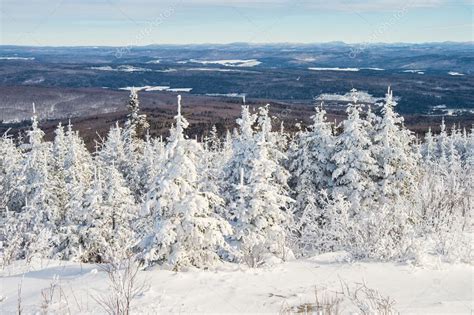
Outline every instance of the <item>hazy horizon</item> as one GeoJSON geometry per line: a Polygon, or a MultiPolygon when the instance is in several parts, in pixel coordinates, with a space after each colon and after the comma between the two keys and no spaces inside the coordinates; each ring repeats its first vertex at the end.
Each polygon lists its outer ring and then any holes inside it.
{"type": "MultiPolygon", "coordinates": [[[[408,45],[451,44],[473,44],[474,41],[438,41],[416,42],[347,42],[335,40],[334,41],[320,42],[271,42],[267,43],[263,42],[235,42],[219,43],[213,42],[191,43],[154,43],[143,45],[133,45],[134,48],[143,48],[153,46],[224,46],[239,45],[258,46],[299,45],[303,46],[308,45],[323,45],[338,44],[351,46],[356,45],[408,45]]],[[[46,48],[50,47],[57,48],[118,48],[123,47],[120,45],[95,45],[91,44],[87,45],[24,45],[4,44],[0,44],[0,47],[25,47],[46,48]]]]}
{"type": "Polygon", "coordinates": [[[232,0],[224,2],[215,0],[142,0],[138,1],[124,0],[61,0],[57,1],[35,0],[26,5],[17,1],[3,0],[0,8],[2,30],[0,44],[26,46],[127,46],[247,43],[268,44],[278,43],[307,44],[341,41],[349,44],[366,43],[422,43],[451,41],[456,42],[471,42],[473,38],[473,6],[469,0],[414,0],[401,2],[393,0],[351,1],[338,0],[327,3],[323,1],[290,0],[232,0]]]}

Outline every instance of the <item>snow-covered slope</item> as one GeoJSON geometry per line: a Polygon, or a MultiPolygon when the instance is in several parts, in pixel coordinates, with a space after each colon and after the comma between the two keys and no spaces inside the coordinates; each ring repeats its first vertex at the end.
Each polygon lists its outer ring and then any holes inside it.
{"type": "MultiPolygon", "coordinates": [[[[206,271],[193,270],[179,273],[156,269],[139,272],[139,280],[148,282],[149,288],[134,301],[132,308],[135,314],[178,313],[278,313],[288,307],[314,302],[315,287],[320,292],[326,288],[329,295],[333,291],[340,291],[341,280],[350,285],[364,281],[369,288],[376,289],[384,296],[389,296],[396,301],[395,307],[400,313],[446,314],[461,313],[468,314],[472,311],[473,267],[463,264],[446,264],[434,261],[422,267],[415,267],[408,264],[361,262],[354,263],[338,262],[342,255],[326,254],[308,259],[288,262],[258,269],[249,269],[244,266],[224,265],[217,269],[206,271]]],[[[109,293],[107,275],[94,265],[42,260],[33,262],[29,267],[22,262],[18,262],[2,270],[1,291],[2,301],[0,305],[2,314],[14,314],[17,308],[18,286],[22,282],[22,306],[25,313],[39,312],[42,301],[41,290],[48,288],[57,275],[57,285],[51,309],[74,313],[104,313],[95,300],[99,295],[109,293]]],[[[351,309],[344,307],[342,313],[347,313],[351,309]]]]}

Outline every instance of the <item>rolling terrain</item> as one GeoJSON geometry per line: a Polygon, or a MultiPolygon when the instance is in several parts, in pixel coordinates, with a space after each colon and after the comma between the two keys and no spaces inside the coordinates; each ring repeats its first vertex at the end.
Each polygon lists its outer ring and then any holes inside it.
{"type": "Polygon", "coordinates": [[[87,138],[96,136],[87,134],[89,130],[106,131],[115,120],[123,120],[128,91],[132,86],[139,89],[143,109],[152,121],[152,133],[161,133],[173,116],[176,94],[182,94],[192,124],[191,133],[202,131],[215,123],[221,131],[233,127],[244,95],[249,105],[272,104],[272,112],[291,128],[297,122],[308,123],[313,105],[323,101],[333,118],[342,117],[345,106],[350,100],[347,93],[353,88],[364,92],[362,102],[374,105],[382,99],[388,86],[392,87],[399,103],[396,110],[404,115],[408,126],[416,131],[424,131],[429,126],[437,126],[443,116],[450,123],[457,123],[469,128],[474,120],[473,80],[474,62],[472,43],[395,44],[351,45],[336,42],[324,44],[304,45],[281,44],[267,45],[234,44],[226,45],[199,45],[127,47],[34,47],[0,46],[0,110],[1,130],[22,129],[31,114],[31,103],[35,103],[41,120],[47,131],[60,120],[71,119],[87,138]]]}

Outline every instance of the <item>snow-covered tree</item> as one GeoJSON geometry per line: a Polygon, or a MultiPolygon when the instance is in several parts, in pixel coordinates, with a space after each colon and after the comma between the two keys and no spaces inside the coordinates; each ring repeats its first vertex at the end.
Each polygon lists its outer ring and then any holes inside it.
{"type": "Polygon", "coordinates": [[[123,174],[126,162],[126,156],[124,147],[125,147],[123,134],[123,130],[117,122],[115,126],[111,127],[106,138],[103,142],[99,152],[98,153],[98,160],[103,164],[112,164],[123,174]]]}
{"type": "Polygon", "coordinates": [[[128,110],[127,120],[125,124],[125,128],[130,134],[131,137],[135,138],[139,138],[143,136],[145,131],[149,128],[149,125],[145,114],[140,114],[140,105],[137,90],[134,88],[132,88],[127,108],[128,110]]]}
{"type": "Polygon", "coordinates": [[[378,183],[380,190],[380,197],[383,202],[387,202],[396,197],[410,192],[410,188],[416,176],[418,158],[412,146],[414,142],[414,138],[411,132],[403,126],[403,117],[399,116],[394,110],[396,103],[393,97],[393,93],[389,87],[385,100],[385,102],[381,109],[382,117],[375,126],[373,150],[375,158],[379,167],[378,174],[378,183]]]}
{"type": "Polygon", "coordinates": [[[417,232],[429,241],[429,249],[450,260],[472,261],[472,253],[469,246],[470,240],[469,236],[472,217],[472,209],[474,173],[472,166],[468,164],[469,158],[463,157],[459,151],[464,151],[463,146],[468,146],[468,141],[464,142],[457,131],[452,131],[449,136],[443,119],[441,125],[441,130],[439,134],[433,137],[429,134],[424,144],[423,157],[423,163],[420,168],[421,176],[417,186],[413,188],[413,193],[416,197],[417,202],[412,205],[419,217],[417,224],[417,232]]]}
{"type": "MultiPolygon", "coordinates": [[[[308,130],[299,132],[293,142],[290,148],[290,170],[292,177],[291,181],[294,188],[296,204],[295,202],[296,218],[301,217],[302,213],[307,211],[317,205],[320,191],[324,189],[329,189],[333,186],[332,179],[332,174],[334,167],[330,159],[333,153],[335,138],[332,132],[332,124],[327,121],[326,116],[326,112],[322,107],[316,107],[316,113],[312,117],[313,123],[308,130]]],[[[310,224],[319,224],[315,221],[310,224]]]]}
{"type": "Polygon", "coordinates": [[[466,152],[464,160],[465,160],[466,166],[467,167],[471,169],[471,170],[474,169],[474,126],[473,126],[469,135],[466,140],[466,152]]]}
{"type": "Polygon", "coordinates": [[[149,188],[160,174],[162,167],[165,162],[165,144],[161,138],[153,138],[147,133],[143,147],[143,152],[142,157],[139,162],[138,170],[139,182],[139,191],[140,197],[145,195],[149,188]]]}
{"type": "Polygon", "coordinates": [[[238,166],[238,176],[236,181],[235,169],[229,172],[228,182],[234,186],[228,200],[229,210],[229,218],[234,226],[235,232],[231,238],[242,260],[255,267],[262,263],[270,254],[283,258],[290,254],[287,244],[287,238],[288,228],[291,223],[290,204],[292,203],[287,186],[288,174],[280,163],[286,156],[278,150],[272,136],[271,125],[267,107],[261,107],[258,123],[258,132],[254,134],[252,126],[257,117],[250,115],[247,107],[243,105],[242,116],[237,122],[240,126],[240,135],[235,139],[234,148],[234,154],[226,168],[238,166]]]}
{"type": "Polygon", "coordinates": [[[219,189],[222,185],[223,173],[223,166],[226,164],[225,157],[223,154],[223,150],[221,140],[218,135],[215,125],[211,129],[210,134],[204,140],[204,148],[203,153],[200,164],[202,169],[201,171],[203,178],[203,185],[202,189],[206,191],[210,191],[216,194],[219,194],[219,189]]]}
{"type": "Polygon", "coordinates": [[[82,223],[79,229],[79,234],[81,247],[79,254],[81,261],[98,262],[108,261],[112,255],[116,258],[126,258],[130,256],[137,239],[133,228],[133,224],[139,214],[131,192],[126,186],[125,181],[120,173],[111,165],[105,165],[96,171],[93,182],[90,189],[85,193],[84,209],[82,215],[82,223]]]}
{"type": "Polygon", "coordinates": [[[356,259],[419,259],[424,254],[437,254],[448,260],[469,262],[473,260],[471,249],[474,179],[474,128],[470,132],[455,125],[448,132],[443,118],[440,134],[426,133],[423,143],[416,143],[412,133],[405,128],[402,118],[395,112],[396,104],[390,88],[379,108],[363,110],[357,99],[360,94],[352,90],[353,100],[347,109],[347,118],[340,127],[326,121],[326,111],[317,107],[311,126],[291,138],[281,125],[277,129],[266,105],[255,111],[244,105],[237,129],[220,139],[214,126],[207,137],[197,135],[194,141],[184,136],[188,123],[181,113],[181,100],[179,96],[176,121],[166,141],[146,135],[140,139],[147,126],[145,115],[140,115],[138,95],[132,90],[129,106],[129,114],[123,128],[118,123],[111,128],[106,139],[93,157],[72,125],[56,127],[54,142],[45,142],[35,111],[25,140],[4,134],[0,139],[0,258],[5,265],[16,259],[39,257],[101,262],[133,257],[149,265],[158,263],[177,270],[191,266],[207,268],[221,259],[246,263],[251,266],[288,258],[293,248],[304,254],[345,250],[356,259]]]}
{"type": "Polygon", "coordinates": [[[237,119],[237,123],[239,126],[239,131],[235,130],[232,143],[232,155],[225,166],[224,171],[224,185],[223,190],[226,203],[230,203],[237,195],[236,189],[237,185],[240,181],[241,169],[242,169],[246,178],[250,173],[251,162],[254,158],[254,153],[256,145],[254,126],[257,120],[257,115],[250,112],[249,106],[242,106],[242,110],[241,117],[237,119]]]}
{"type": "Polygon", "coordinates": [[[59,184],[56,191],[60,192],[60,198],[61,202],[60,215],[56,223],[57,229],[58,244],[56,244],[56,255],[63,258],[76,257],[79,244],[79,239],[77,236],[77,230],[80,223],[79,218],[82,211],[84,196],[90,186],[93,174],[93,163],[91,155],[87,150],[83,141],[79,136],[77,132],[72,130],[72,125],[69,121],[65,135],[59,129],[56,136],[53,148],[53,155],[56,165],[55,175],[59,184]]]}
{"type": "Polygon", "coordinates": [[[202,152],[202,147],[196,141],[185,138],[184,131],[189,124],[181,114],[181,97],[178,95],[178,113],[175,117],[176,125],[171,130],[166,149],[167,160],[163,167],[161,175],[157,177],[147,194],[143,209],[150,223],[147,230],[147,234],[142,242],[143,252],[142,257],[147,264],[162,263],[176,270],[186,266],[204,267],[212,265],[219,259],[218,250],[226,246],[224,237],[231,232],[229,224],[222,218],[217,215],[213,209],[222,202],[220,197],[211,192],[201,190],[201,181],[198,162],[202,152]]]}
{"type": "Polygon", "coordinates": [[[436,158],[436,139],[437,138],[433,137],[433,134],[430,127],[425,135],[424,141],[421,145],[421,149],[420,152],[422,156],[423,162],[427,165],[429,165],[433,163],[433,162],[436,158]]]}
{"type": "Polygon", "coordinates": [[[44,132],[39,127],[35,109],[33,108],[32,126],[28,133],[28,144],[24,146],[26,151],[24,160],[22,181],[20,184],[21,196],[24,203],[20,211],[16,216],[17,222],[22,222],[16,232],[22,234],[22,249],[19,257],[30,258],[34,256],[49,257],[54,253],[50,245],[54,244],[55,238],[56,223],[60,215],[58,197],[54,190],[57,185],[54,178],[51,173],[49,162],[51,159],[51,145],[43,141],[44,132]]]}
{"type": "Polygon", "coordinates": [[[331,159],[335,166],[332,176],[334,183],[334,192],[346,197],[351,204],[354,211],[357,212],[360,207],[364,207],[377,198],[376,193],[374,180],[378,172],[376,161],[372,152],[372,141],[368,134],[367,121],[361,118],[362,107],[354,101],[346,110],[348,117],[343,123],[343,132],[337,137],[334,152],[331,159]]]}
{"type": "Polygon", "coordinates": [[[342,250],[346,250],[350,252],[354,234],[354,229],[357,224],[353,217],[353,213],[352,208],[346,197],[338,193],[333,193],[329,195],[326,190],[323,190],[317,203],[311,199],[304,211],[300,221],[302,234],[300,242],[304,251],[315,252],[326,252],[342,250]],[[318,220],[318,225],[314,225],[314,220],[318,220]]]}
{"type": "Polygon", "coordinates": [[[228,130],[227,129],[226,133],[222,146],[222,158],[224,162],[223,166],[225,166],[228,162],[232,156],[233,152],[233,146],[232,148],[233,142],[233,140],[231,132],[228,130]]]}
{"type": "Polygon", "coordinates": [[[11,211],[19,212],[22,202],[22,193],[20,189],[20,184],[23,179],[23,175],[22,168],[24,155],[23,154],[16,145],[13,138],[6,133],[0,138],[0,216],[7,208],[11,211]]]}
{"type": "Polygon", "coordinates": [[[6,133],[0,139],[0,257],[4,265],[9,263],[13,260],[17,258],[21,250],[23,240],[23,236],[20,232],[25,230],[19,225],[23,223],[18,219],[23,203],[21,201],[23,197],[21,186],[24,174],[21,167],[24,165],[22,152],[16,146],[13,139],[6,133]]]}
{"type": "Polygon", "coordinates": [[[141,183],[142,179],[139,174],[140,170],[140,162],[143,158],[145,144],[142,138],[149,126],[145,115],[140,113],[139,101],[137,91],[133,88],[131,91],[130,97],[127,108],[128,108],[128,112],[127,119],[121,134],[124,152],[124,160],[120,163],[119,168],[126,181],[128,186],[134,194],[136,200],[140,201],[145,191],[142,190],[141,183]]]}

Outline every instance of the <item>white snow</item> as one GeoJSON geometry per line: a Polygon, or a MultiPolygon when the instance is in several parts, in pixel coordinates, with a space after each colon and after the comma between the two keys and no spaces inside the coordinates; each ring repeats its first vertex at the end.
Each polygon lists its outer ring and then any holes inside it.
{"type": "Polygon", "coordinates": [[[96,66],[88,68],[93,70],[108,71],[118,71],[110,66],[99,66],[95,67],[96,66]]]}
{"type": "Polygon", "coordinates": [[[245,94],[241,93],[229,93],[225,94],[217,93],[209,93],[205,95],[210,96],[223,97],[240,98],[246,97],[245,96],[245,94]]]}
{"type": "Polygon", "coordinates": [[[455,116],[468,113],[469,114],[474,114],[474,110],[470,109],[442,109],[443,112],[446,113],[447,116],[455,116]]]}
{"type": "Polygon", "coordinates": [[[355,72],[360,71],[360,68],[342,68],[336,67],[332,68],[322,67],[310,67],[307,69],[314,71],[342,71],[355,72]]]}
{"type": "MultiPolygon", "coordinates": [[[[285,307],[314,302],[315,287],[319,290],[340,291],[340,280],[350,284],[365,281],[368,287],[379,290],[382,295],[389,296],[396,301],[395,309],[403,314],[408,313],[431,314],[435,313],[466,314],[472,312],[473,266],[462,264],[447,264],[435,262],[424,267],[418,267],[397,263],[339,262],[343,254],[325,254],[308,259],[288,262],[259,269],[249,269],[245,266],[225,265],[213,270],[205,271],[194,270],[180,273],[156,269],[139,272],[139,281],[146,281],[150,287],[132,303],[132,313],[278,313],[285,307]]],[[[22,286],[22,304],[25,313],[39,312],[42,299],[41,290],[48,288],[54,277],[58,277],[57,281],[63,293],[62,305],[59,304],[59,293],[55,298],[53,307],[67,309],[72,313],[97,314],[105,313],[92,298],[107,292],[107,275],[96,266],[91,264],[78,264],[61,261],[39,260],[28,266],[23,262],[17,262],[1,271],[2,281],[0,296],[5,298],[0,304],[3,315],[16,313],[18,285],[22,286]]]]}
{"type": "Polygon", "coordinates": [[[178,70],[174,69],[170,68],[171,69],[157,70],[153,70],[156,72],[167,73],[171,72],[175,72],[178,70]]]}
{"type": "Polygon", "coordinates": [[[123,66],[119,66],[117,69],[117,71],[128,72],[142,72],[153,71],[150,69],[144,68],[132,66],[130,65],[125,65],[123,66]]]}
{"type": "Polygon", "coordinates": [[[143,72],[154,71],[151,69],[145,68],[132,66],[130,65],[122,65],[115,68],[114,68],[110,66],[97,66],[91,67],[88,69],[103,71],[109,71],[128,72],[143,72]]]}
{"type": "Polygon", "coordinates": [[[36,58],[32,57],[25,57],[9,56],[2,56],[1,58],[0,56],[0,60],[25,60],[23,61],[29,60],[33,60],[36,58]]]}
{"type": "Polygon", "coordinates": [[[421,70],[411,69],[406,70],[402,71],[405,73],[414,73],[419,74],[423,74],[425,73],[421,70]]]}
{"type": "Polygon", "coordinates": [[[317,60],[316,58],[312,57],[299,57],[295,58],[295,60],[305,62],[313,62],[317,60]]]}
{"type": "Polygon", "coordinates": [[[38,78],[33,78],[25,80],[23,83],[24,84],[37,84],[41,83],[45,81],[44,77],[36,77],[38,78]]]}
{"type": "MultiPolygon", "coordinates": [[[[316,97],[315,99],[319,101],[332,101],[351,102],[352,100],[352,93],[338,94],[323,93],[316,97]]],[[[358,91],[357,94],[358,100],[362,102],[369,103],[376,103],[384,99],[380,97],[375,97],[367,92],[365,91],[358,91]]]]}
{"type": "Polygon", "coordinates": [[[149,91],[165,91],[170,89],[170,87],[168,86],[149,86],[144,90],[149,91]]]}
{"type": "Polygon", "coordinates": [[[188,71],[200,71],[219,72],[229,72],[248,73],[255,73],[256,71],[243,70],[239,69],[230,69],[212,68],[189,68],[185,70],[188,71]]]}
{"type": "Polygon", "coordinates": [[[148,86],[134,87],[128,87],[118,88],[121,90],[126,90],[130,91],[134,89],[137,91],[165,91],[169,89],[171,87],[167,86],[150,86],[146,85],[148,86]]]}
{"type": "Polygon", "coordinates": [[[307,69],[314,71],[334,71],[357,72],[361,70],[384,71],[385,69],[373,67],[363,68],[350,68],[330,67],[310,67],[307,69]]]}
{"type": "Polygon", "coordinates": [[[191,92],[193,88],[171,88],[166,91],[175,92],[191,92]]]}
{"type": "Polygon", "coordinates": [[[125,90],[132,91],[130,90],[134,89],[137,91],[160,91],[179,92],[188,92],[192,91],[192,88],[172,88],[169,86],[150,86],[146,85],[148,86],[134,87],[128,87],[118,88],[121,90],[125,90]]]}
{"type": "Polygon", "coordinates": [[[261,62],[255,59],[241,60],[237,59],[233,60],[214,60],[216,61],[208,60],[201,60],[191,59],[188,61],[182,61],[177,63],[188,63],[186,62],[195,63],[199,63],[204,65],[211,64],[216,64],[231,67],[253,67],[257,66],[261,64],[261,62]]]}

